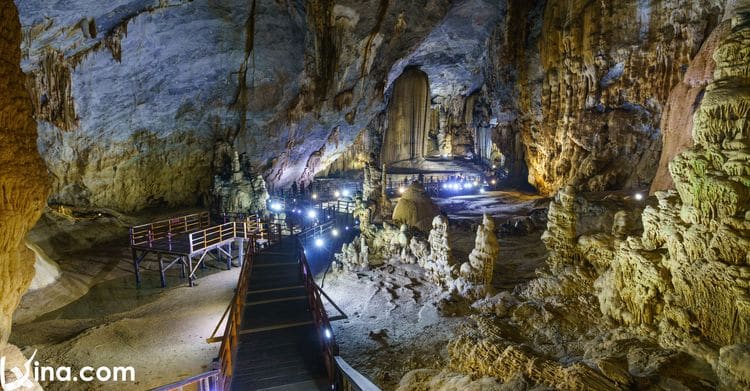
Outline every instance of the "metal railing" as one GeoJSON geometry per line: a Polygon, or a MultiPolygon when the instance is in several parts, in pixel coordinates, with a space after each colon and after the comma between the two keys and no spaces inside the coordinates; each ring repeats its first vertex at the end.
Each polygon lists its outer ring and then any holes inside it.
{"type": "Polygon", "coordinates": [[[380,388],[378,387],[368,379],[349,365],[341,356],[335,356],[334,358],[337,369],[337,376],[335,380],[335,389],[345,391],[380,391],[380,388]]]}
{"type": "Polygon", "coordinates": [[[221,372],[218,368],[171,384],[152,389],[151,391],[184,391],[188,390],[195,391],[222,391],[225,389],[222,380],[221,372]]]}

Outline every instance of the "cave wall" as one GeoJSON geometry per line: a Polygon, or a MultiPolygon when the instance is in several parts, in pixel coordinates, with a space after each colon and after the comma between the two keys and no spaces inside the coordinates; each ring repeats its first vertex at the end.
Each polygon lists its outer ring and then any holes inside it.
{"type": "Polygon", "coordinates": [[[660,149],[659,119],[671,88],[679,82],[684,69],[723,14],[723,1],[622,1],[614,3],[557,0],[548,2],[545,8],[540,46],[541,63],[545,71],[542,98],[543,121],[536,132],[532,130],[527,141],[527,154],[532,182],[542,191],[556,190],[563,183],[575,183],[585,190],[597,191],[612,188],[648,188],[655,172],[660,149]]]}
{"type": "Polygon", "coordinates": [[[616,293],[601,303],[603,312],[628,325],[659,325],[665,344],[686,345],[707,343],[722,346],[750,342],[750,269],[747,265],[750,246],[750,162],[747,155],[750,112],[750,26],[750,6],[740,12],[731,20],[732,28],[718,44],[712,55],[716,65],[712,82],[706,86],[705,93],[693,120],[693,146],[678,154],[668,165],[677,191],[657,192],[658,205],[647,207],[642,216],[644,232],[640,238],[631,238],[617,249],[612,267],[614,272],[602,286],[614,283],[616,293]]]}
{"type": "Polygon", "coordinates": [[[23,28],[23,65],[39,128],[39,149],[52,175],[53,191],[49,202],[132,211],[155,206],[196,205],[204,201],[211,184],[212,145],[227,141],[251,158],[252,167],[269,181],[271,187],[288,185],[296,179],[308,180],[347,153],[360,135],[382,130],[377,116],[384,110],[385,82],[392,65],[415,49],[451,9],[447,0],[421,0],[407,3],[390,0],[351,1],[289,0],[275,2],[223,0],[209,2],[126,0],[108,2],[17,1],[23,28]]]}
{"type": "Polygon", "coordinates": [[[23,239],[40,215],[45,204],[48,190],[47,174],[36,148],[36,129],[32,114],[32,106],[24,86],[25,77],[19,65],[21,60],[21,28],[16,7],[10,0],[1,0],[0,5],[0,34],[3,38],[0,42],[0,152],[0,188],[2,192],[0,203],[0,352],[7,341],[10,333],[13,312],[34,276],[34,254],[25,247],[23,239]]]}
{"type": "MultiPolygon", "coordinates": [[[[268,181],[271,188],[288,185],[293,181],[310,181],[316,173],[356,169],[374,157],[362,152],[364,147],[378,149],[385,136],[386,101],[396,102],[395,81],[408,67],[417,67],[428,76],[432,114],[424,153],[470,155],[483,142],[485,159],[498,161],[510,180],[530,183],[546,195],[571,182],[585,190],[648,188],[660,165],[659,178],[663,178],[667,160],[658,163],[663,139],[684,125],[672,122],[691,105],[669,101],[672,90],[686,83],[696,89],[678,100],[686,103],[709,79],[699,82],[689,64],[719,22],[725,0],[627,1],[615,4],[571,0],[497,1],[481,0],[360,1],[290,0],[275,2],[223,0],[213,2],[124,0],[92,5],[84,1],[72,5],[60,0],[51,2],[18,2],[24,34],[22,63],[39,128],[39,148],[52,175],[53,191],[50,202],[133,211],[151,206],[200,205],[210,187],[215,142],[232,143],[268,181]],[[192,38],[197,28],[205,33],[192,38]]],[[[665,149],[679,151],[687,141],[672,141],[671,135],[665,149]]]]}
{"type": "Polygon", "coordinates": [[[648,188],[656,172],[662,144],[661,119],[671,91],[685,76],[686,68],[722,17],[725,1],[700,1],[694,0],[597,2],[573,0],[525,1],[509,1],[506,23],[494,32],[491,44],[493,55],[487,70],[492,77],[488,86],[497,104],[492,109],[498,136],[521,134],[525,150],[523,155],[529,170],[528,181],[544,194],[551,194],[567,183],[588,191],[628,188],[639,189],[648,188]]]}
{"type": "Polygon", "coordinates": [[[381,163],[388,164],[405,160],[425,158],[425,154],[431,114],[430,109],[430,90],[429,81],[425,73],[417,69],[406,69],[395,82],[391,101],[388,106],[387,126],[381,151],[381,163]]]}

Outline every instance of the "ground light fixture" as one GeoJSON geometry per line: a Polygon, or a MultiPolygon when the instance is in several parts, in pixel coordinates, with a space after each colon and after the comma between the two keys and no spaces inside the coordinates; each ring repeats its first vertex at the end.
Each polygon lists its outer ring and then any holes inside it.
{"type": "Polygon", "coordinates": [[[325,334],[326,339],[330,339],[332,338],[332,334],[330,330],[331,329],[326,328],[324,331],[324,336],[325,334]]]}
{"type": "Polygon", "coordinates": [[[636,194],[634,196],[635,200],[639,201],[643,200],[644,197],[642,193],[635,193],[636,194]]]}

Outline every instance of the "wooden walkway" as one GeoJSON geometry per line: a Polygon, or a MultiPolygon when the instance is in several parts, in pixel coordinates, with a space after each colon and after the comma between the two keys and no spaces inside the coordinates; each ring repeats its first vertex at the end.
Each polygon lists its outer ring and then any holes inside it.
{"type": "Polygon", "coordinates": [[[294,237],[287,237],[277,244],[255,255],[249,279],[248,290],[239,330],[239,344],[233,370],[231,390],[326,390],[330,388],[319,337],[314,321],[300,268],[297,241],[294,237]]]}

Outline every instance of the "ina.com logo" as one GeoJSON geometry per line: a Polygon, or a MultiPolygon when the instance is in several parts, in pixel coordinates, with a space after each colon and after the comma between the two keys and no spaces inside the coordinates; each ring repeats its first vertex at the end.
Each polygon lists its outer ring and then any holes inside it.
{"type": "Polygon", "coordinates": [[[15,367],[11,368],[6,367],[6,357],[0,357],[0,390],[8,391],[32,389],[35,383],[46,382],[135,382],[135,369],[131,367],[95,367],[85,366],[75,372],[72,367],[62,366],[58,367],[44,366],[34,359],[37,353],[36,349],[29,359],[23,364],[22,368],[15,367]],[[12,375],[12,379],[7,375],[8,371],[12,375]]]}

